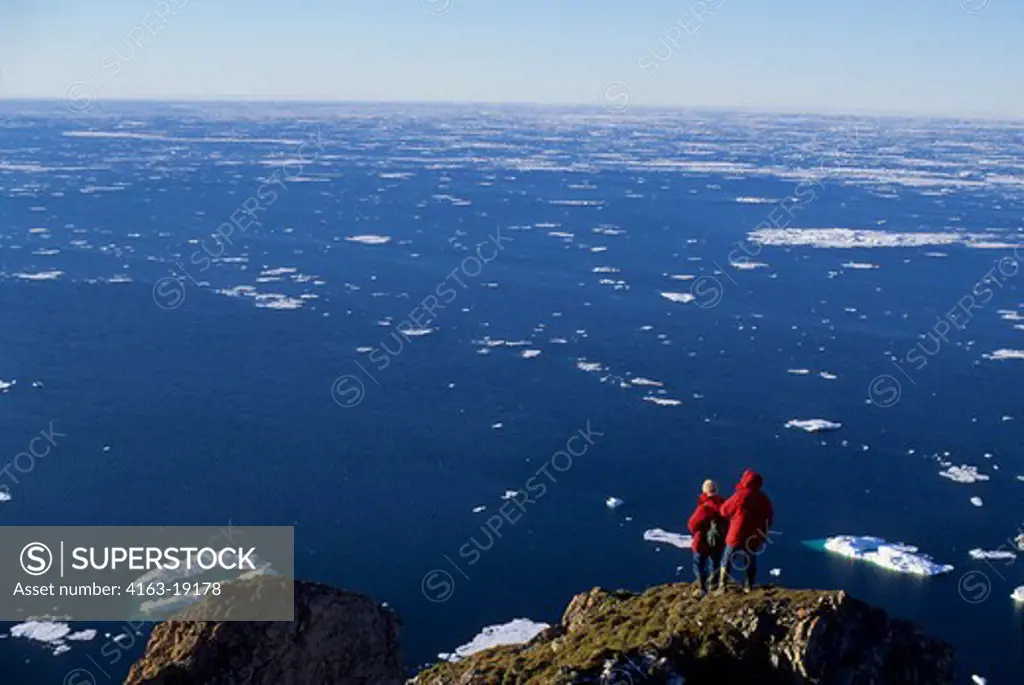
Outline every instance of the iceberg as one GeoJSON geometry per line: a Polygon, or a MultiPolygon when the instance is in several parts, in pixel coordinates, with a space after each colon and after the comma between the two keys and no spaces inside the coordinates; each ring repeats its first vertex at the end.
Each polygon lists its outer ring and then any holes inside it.
{"type": "Polygon", "coordinates": [[[900,543],[892,544],[881,538],[869,536],[844,536],[829,537],[825,542],[825,550],[854,559],[866,561],[895,572],[914,575],[929,576],[939,575],[953,571],[954,566],[936,563],[930,556],[920,553],[917,547],[900,543]]]}
{"type": "Polygon", "coordinates": [[[1024,603],[1024,586],[1019,586],[1021,587],[1017,587],[1011,595],[1011,598],[1017,602],[1024,603]]]}
{"type": "Polygon", "coordinates": [[[658,528],[645,530],[643,536],[644,540],[651,542],[657,542],[671,545],[686,550],[690,550],[692,546],[692,536],[677,533],[658,528]]]}
{"type": "Polygon", "coordinates": [[[786,422],[785,427],[790,428],[798,428],[810,432],[817,432],[838,430],[842,427],[841,423],[831,421],[823,419],[808,419],[802,420],[798,419],[794,419],[786,422]]]}
{"type": "Polygon", "coordinates": [[[965,465],[959,466],[951,466],[945,470],[939,472],[939,475],[958,483],[972,483],[986,481],[990,480],[990,476],[978,472],[977,467],[965,465]]]}
{"type": "Polygon", "coordinates": [[[528,642],[550,626],[549,624],[536,622],[523,618],[519,618],[506,623],[486,627],[468,643],[459,647],[452,653],[442,653],[438,655],[442,660],[454,662],[459,661],[476,653],[496,646],[522,644],[528,642]]]}
{"type": "Polygon", "coordinates": [[[613,496],[609,496],[605,503],[607,507],[612,509],[617,508],[621,506],[625,503],[623,499],[613,496]]]}

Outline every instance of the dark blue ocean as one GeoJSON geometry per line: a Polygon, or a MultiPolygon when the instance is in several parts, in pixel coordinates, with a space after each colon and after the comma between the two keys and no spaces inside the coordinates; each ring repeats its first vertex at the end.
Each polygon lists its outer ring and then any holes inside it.
{"type": "MultiPolygon", "coordinates": [[[[728,492],[746,467],[762,472],[780,530],[761,562],[765,579],[796,587],[842,588],[955,644],[963,683],[975,672],[995,683],[1024,682],[1024,607],[1009,597],[1024,581],[1024,558],[987,564],[970,559],[969,549],[1006,549],[1024,525],[1024,359],[1022,279],[1014,248],[1024,226],[1024,126],[1018,123],[696,112],[465,106],[101,103],[87,113],[69,112],[58,103],[0,103],[0,380],[17,382],[0,392],[0,467],[50,427],[62,434],[46,457],[10,468],[0,525],[294,525],[298,576],[366,593],[394,607],[402,617],[405,660],[411,669],[471,639],[482,627],[521,617],[555,623],[573,594],[598,586],[633,589],[686,578],[689,552],[643,540],[647,528],[683,532],[702,480],[715,477],[728,492]],[[872,535],[910,544],[956,570],[941,577],[912,577],[815,551],[803,542],[839,534],[872,535]],[[521,490],[545,467],[546,491],[488,530],[507,490],[521,490]],[[939,475],[949,464],[975,466],[989,480],[962,484],[939,475]],[[841,422],[837,431],[813,433],[784,426],[791,419],[841,422]],[[571,461],[555,455],[579,432],[571,461]]],[[[73,624],[99,633],[54,656],[52,645],[13,636],[0,639],[3,684],[62,683],[77,668],[99,682],[121,682],[146,635],[124,637],[116,650],[107,636],[133,632],[118,624],[73,624]]]]}

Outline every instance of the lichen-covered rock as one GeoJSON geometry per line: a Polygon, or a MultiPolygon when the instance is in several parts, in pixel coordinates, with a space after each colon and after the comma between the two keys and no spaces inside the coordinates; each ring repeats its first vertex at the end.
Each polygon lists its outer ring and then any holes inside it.
{"type": "Polygon", "coordinates": [[[913,624],[894,619],[843,592],[806,591],[765,588],[746,594],[735,591],[701,600],[694,597],[692,584],[656,586],[640,595],[594,589],[572,599],[559,626],[552,627],[526,645],[501,647],[481,652],[459,663],[438,665],[416,676],[416,685],[484,685],[504,683],[591,683],[601,685],[660,685],[746,682],[761,685],[943,685],[954,681],[954,658],[952,646],[921,634],[913,624]]]}
{"type": "MultiPolygon", "coordinates": [[[[313,583],[294,582],[294,622],[246,622],[172,621],[158,625],[150,637],[145,654],[131,669],[125,685],[397,685],[405,680],[399,644],[399,621],[394,613],[368,597],[313,583]]],[[[261,583],[292,582],[264,578],[261,583]]]]}

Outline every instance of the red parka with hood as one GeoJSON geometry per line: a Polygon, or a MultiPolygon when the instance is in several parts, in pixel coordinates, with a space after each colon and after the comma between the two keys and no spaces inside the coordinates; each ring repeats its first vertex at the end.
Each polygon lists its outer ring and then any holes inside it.
{"type": "Polygon", "coordinates": [[[709,495],[702,493],[698,499],[696,509],[688,521],[688,528],[693,536],[692,548],[695,553],[707,555],[713,551],[706,541],[705,536],[710,527],[712,521],[716,518],[722,518],[718,512],[725,500],[718,494],[709,495]]]}
{"type": "Polygon", "coordinates": [[[769,497],[762,492],[763,477],[753,470],[746,470],[737,486],[736,491],[722,506],[720,510],[721,515],[729,520],[729,527],[725,542],[729,547],[745,549],[752,553],[759,551],[765,542],[773,522],[773,509],[769,497]]]}

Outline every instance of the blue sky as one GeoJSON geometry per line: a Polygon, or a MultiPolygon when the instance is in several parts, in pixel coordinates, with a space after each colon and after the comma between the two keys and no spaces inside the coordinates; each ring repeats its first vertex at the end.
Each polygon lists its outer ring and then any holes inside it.
{"type": "Polygon", "coordinates": [[[355,100],[424,100],[598,104],[608,82],[627,84],[635,105],[697,107],[708,106],[813,111],[863,111],[1024,117],[1024,0],[605,0],[91,0],[0,0],[0,97],[61,97],[69,88],[90,89],[100,98],[255,98],[355,100]]]}

